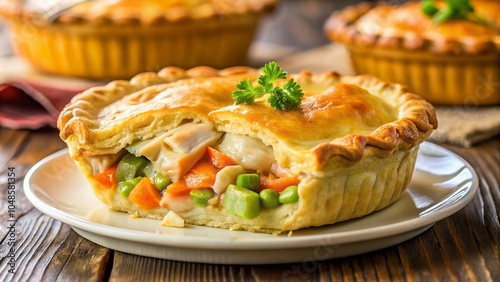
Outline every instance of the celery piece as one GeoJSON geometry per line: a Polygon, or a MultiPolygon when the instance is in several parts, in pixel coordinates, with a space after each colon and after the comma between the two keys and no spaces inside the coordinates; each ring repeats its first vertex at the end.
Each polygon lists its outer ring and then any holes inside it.
{"type": "Polygon", "coordinates": [[[141,141],[137,141],[127,146],[126,147],[125,149],[132,154],[136,154],[138,148],[143,147],[143,146],[152,141],[153,140],[139,140],[141,141]]]}
{"type": "Polygon", "coordinates": [[[211,199],[214,193],[212,189],[208,189],[202,188],[204,189],[194,189],[190,191],[190,195],[196,207],[204,208],[208,206],[208,200],[211,199]]]}
{"type": "Polygon", "coordinates": [[[170,184],[173,182],[170,179],[163,175],[162,174],[156,173],[152,178],[152,182],[156,189],[160,191],[160,192],[164,189],[170,184]]]}
{"type": "Polygon", "coordinates": [[[130,179],[119,183],[118,188],[121,195],[125,197],[128,197],[130,193],[135,187],[142,179],[144,177],[135,177],[137,178],[130,179]]]}
{"type": "Polygon", "coordinates": [[[294,185],[286,188],[281,192],[278,199],[281,204],[289,204],[297,202],[299,198],[298,191],[298,187],[294,185]]]}
{"type": "Polygon", "coordinates": [[[142,174],[140,171],[139,173],[151,179],[154,175],[155,174],[154,167],[153,163],[149,161],[148,162],[144,167],[142,170],[142,174]]]}
{"type": "Polygon", "coordinates": [[[242,218],[247,219],[252,219],[256,217],[260,214],[260,200],[259,195],[255,192],[251,190],[241,187],[234,185],[229,185],[225,192],[223,204],[226,210],[235,215],[242,218]]]}
{"type": "Polygon", "coordinates": [[[277,207],[280,204],[278,198],[279,198],[279,194],[274,190],[270,189],[263,189],[259,194],[261,205],[265,208],[269,209],[277,207]]]}
{"type": "Polygon", "coordinates": [[[252,173],[250,174],[241,174],[237,176],[236,182],[236,186],[237,186],[249,189],[253,191],[257,191],[260,187],[260,179],[258,174],[256,173],[252,173]]]}
{"type": "Polygon", "coordinates": [[[147,164],[148,160],[143,157],[137,157],[131,154],[128,154],[122,158],[118,165],[116,175],[116,180],[119,182],[125,181],[133,178],[137,176],[139,171],[141,171],[143,167],[147,164]]]}

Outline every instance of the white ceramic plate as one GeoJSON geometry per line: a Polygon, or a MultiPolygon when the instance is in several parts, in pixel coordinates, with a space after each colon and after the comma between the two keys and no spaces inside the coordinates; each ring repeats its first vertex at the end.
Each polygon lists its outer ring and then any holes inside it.
{"type": "Polygon", "coordinates": [[[477,176],[472,167],[460,157],[441,147],[430,143],[423,143],[420,150],[413,179],[407,191],[398,202],[383,210],[362,218],[319,228],[312,228],[296,231],[290,236],[286,234],[278,236],[240,231],[233,231],[208,227],[190,226],[183,228],[162,227],[158,220],[130,218],[127,214],[108,210],[93,194],[85,179],[79,172],[65,150],[56,153],[42,160],[28,172],[24,184],[26,195],[33,205],[44,213],[69,225],[80,235],[102,246],[127,253],[174,260],[195,262],[225,264],[263,264],[316,261],[353,255],[371,251],[394,245],[416,236],[429,228],[436,222],[456,212],[466,205],[474,196],[478,187],[477,176]]]}

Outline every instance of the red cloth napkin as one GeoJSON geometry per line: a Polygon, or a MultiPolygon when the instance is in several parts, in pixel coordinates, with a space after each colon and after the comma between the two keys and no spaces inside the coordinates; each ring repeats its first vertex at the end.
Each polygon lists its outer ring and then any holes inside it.
{"type": "Polygon", "coordinates": [[[88,84],[76,85],[69,87],[66,85],[58,85],[35,81],[21,80],[11,80],[0,84],[0,126],[15,129],[25,128],[30,129],[35,129],[47,126],[56,127],[57,118],[60,112],[75,94],[79,93],[90,87],[88,84]]]}

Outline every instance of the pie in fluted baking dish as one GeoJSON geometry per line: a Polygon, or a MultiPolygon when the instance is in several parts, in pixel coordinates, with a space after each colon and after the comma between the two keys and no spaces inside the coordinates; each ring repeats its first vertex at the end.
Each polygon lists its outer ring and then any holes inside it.
{"type": "Polygon", "coordinates": [[[453,1],[427,1],[411,1],[401,4],[391,4],[387,3],[371,4],[365,3],[349,7],[333,13],[325,24],[324,29],[328,37],[333,41],[342,43],[347,47],[355,70],[358,74],[369,73],[387,81],[392,81],[406,85],[431,103],[445,105],[500,105],[500,1],[476,0],[453,1]]]}
{"type": "Polygon", "coordinates": [[[401,85],[388,83],[371,76],[341,76],[332,72],[317,74],[306,71],[295,74],[284,74],[276,79],[274,84],[280,93],[300,92],[294,106],[277,109],[268,93],[250,103],[235,103],[235,91],[243,89],[257,89],[265,79],[262,71],[244,67],[236,67],[220,70],[202,67],[187,70],[169,67],[157,73],[143,73],[128,81],[115,81],[105,86],[92,88],[76,96],[61,113],[58,122],[61,138],[67,143],[71,157],[88,180],[98,198],[113,210],[128,212],[134,216],[162,219],[166,226],[180,226],[188,224],[273,233],[329,224],[363,216],[386,207],[400,198],[411,179],[419,146],[438,125],[433,107],[419,96],[408,92],[401,85]]]}
{"type": "Polygon", "coordinates": [[[11,29],[13,45],[18,54],[32,64],[36,69],[53,74],[98,79],[129,79],[137,73],[149,71],[158,71],[166,66],[175,66],[187,68],[203,65],[222,68],[246,63],[247,53],[254,36],[258,23],[263,16],[270,13],[276,4],[276,0],[107,0],[83,1],[67,9],[63,9],[68,2],[75,3],[79,1],[28,1],[6,0],[0,2],[0,16],[6,19],[11,29]]]}

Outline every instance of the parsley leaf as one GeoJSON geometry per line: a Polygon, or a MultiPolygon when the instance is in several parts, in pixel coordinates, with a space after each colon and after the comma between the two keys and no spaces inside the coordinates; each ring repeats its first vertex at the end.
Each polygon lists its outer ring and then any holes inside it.
{"type": "Polygon", "coordinates": [[[279,110],[288,110],[296,106],[301,103],[301,99],[303,95],[302,89],[300,87],[293,79],[291,79],[283,85],[283,88],[278,88],[273,91],[269,97],[268,102],[275,108],[279,110]]]}
{"type": "Polygon", "coordinates": [[[280,79],[285,79],[287,76],[287,72],[283,71],[276,62],[272,61],[265,65],[262,71],[263,71],[263,75],[259,75],[259,84],[264,85],[272,84],[275,80],[280,79]]]}
{"type": "Polygon", "coordinates": [[[263,74],[259,75],[258,80],[258,86],[254,87],[250,79],[241,81],[235,86],[239,89],[232,91],[232,96],[236,104],[252,104],[256,98],[260,98],[265,94],[270,94],[268,101],[271,106],[279,110],[289,110],[299,105],[304,94],[299,84],[298,84],[292,79],[288,81],[281,87],[273,85],[273,82],[279,79],[286,79],[287,75],[287,72],[283,71],[276,62],[272,61],[264,66],[262,70],[263,74]]]}
{"type": "Polygon", "coordinates": [[[433,0],[425,0],[421,2],[421,8],[422,12],[429,16],[433,18],[433,24],[439,24],[452,19],[465,19],[475,21],[483,24],[487,23],[482,19],[474,14],[474,9],[471,4],[469,0],[446,0],[446,6],[441,9],[438,9],[433,0]]]}
{"type": "Polygon", "coordinates": [[[232,96],[235,101],[236,104],[249,104],[253,103],[255,98],[257,98],[257,94],[255,89],[254,88],[250,79],[246,80],[243,80],[235,86],[240,90],[235,90],[232,92],[232,96]]]}

